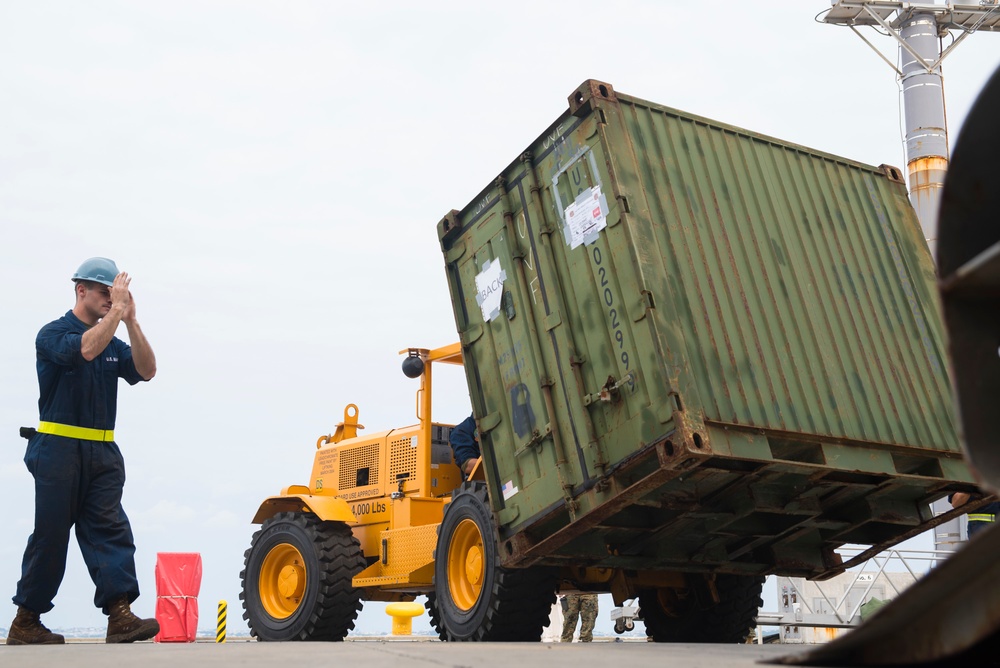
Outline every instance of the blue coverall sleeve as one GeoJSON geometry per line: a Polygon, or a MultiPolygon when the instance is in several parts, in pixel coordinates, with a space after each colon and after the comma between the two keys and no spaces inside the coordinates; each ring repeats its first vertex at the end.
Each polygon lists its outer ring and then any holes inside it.
{"type": "Polygon", "coordinates": [[[129,345],[117,338],[113,338],[111,345],[116,347],[116,354],[119,360],[118,370],[118,375],[125,380],[130,385],[134,385],[140,382],[145,382],[146,379],[141,376],[136,369],[133,358],[131,348],[129,345]]]}
{"type": "Polygon", "coordinates": [[[471,415],[453,429],[450,436],[450,443],[454,452],[455,460],[456,464],[460,466],[469,459],[474,459],[480,457],[480,449],[478,441],[476,437],[476,423],[471,415]]]}
{"type": "Polygon", "coordinates": [[[81,341],[82,337],[81,333],[62,327],[56,322],[42,328],[36,338],[36,351],[39,357],[58,365],[65,366],[76,366],[85,362],[81,350],[82,345],[81,341]]]}

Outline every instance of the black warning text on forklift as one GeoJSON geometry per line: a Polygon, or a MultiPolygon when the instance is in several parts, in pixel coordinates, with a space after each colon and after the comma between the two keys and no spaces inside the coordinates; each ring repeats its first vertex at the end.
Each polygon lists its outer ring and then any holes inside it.
{"type": "Polygon", "coordinates": [[[350,505],[350,508],[353,514],[357,517],[374,513],[386,512],[386,504],[381,501],[374,501],[372,502],[362,502],[350,505]]]}

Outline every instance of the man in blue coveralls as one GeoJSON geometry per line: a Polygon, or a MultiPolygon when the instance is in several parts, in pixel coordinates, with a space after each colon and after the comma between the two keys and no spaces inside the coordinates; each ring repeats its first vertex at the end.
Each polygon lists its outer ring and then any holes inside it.
{"type": "Polygon", "coordinates": [[[480,455],[480,449],[474,417],[471,415],[451,430],[449,441],[453,450],[455,462],[461,470],[465,479],[471,473],[480,455]]]}
{"type": "Polygon", "coordinates": [[[76,537],[96,589],[94,601],[109,617],[106,643],[125,643],[148,639],[160,632],[156,619],[141,619],[132,614],[130,605],[139,595],[134,559],[135,546],[129,521],[121,505],[125,474],[123,457],[114,440],[118,378],[123,378],[131,385],[152,379],[156,371],[155,356],[136,319],[136,307],[129,289],[131,278],[107,258],[92,258],[84,262],[74,276],[75,307],[59,319],[44,326],[36,337],[36,365],[40,392],[38,429],[21,429],[29,440],[24,460],[35,481],[35,522],[22,561],[22,575],[12,601],[19,607],[6,641],[8,645],[63,644],[63,636],[49,631],[38,618],[51,609],[65,570],[70,529],[75,525],[76,537]],[[113,335],[123,321],[128,332],[131,347],[113,335]]]}

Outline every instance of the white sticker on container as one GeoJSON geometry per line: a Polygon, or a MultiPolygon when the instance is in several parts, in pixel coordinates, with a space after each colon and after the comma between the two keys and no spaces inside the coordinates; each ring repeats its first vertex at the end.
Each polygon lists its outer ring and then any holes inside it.
{"type": "Polygon", "coordinates": [[[477,293],[476,300],[482,311],[483,319],[488,322],[499,316],[503,286],[506,276],[498,259],[487,262],[475,279],[477,293]]]}
{"type": "Polygon", "coordinates": [[[566,224],[565,231],[566,242],[572,250],[583,244],[588,245],[596,241],[599,232],[607,226],[606,217],[608,210],[606,199],[602,194],[599,186],[595,186],[582,192],[573,203],[566,207],[564,219],[566,224]]]}
{"type": "Polygon", "coordinates": [[[514,495],[518,493],[519,489],[513,485],[512,481],[507,481],[502,487],[502,495],[505,501],[510,499],[514,495]]]}

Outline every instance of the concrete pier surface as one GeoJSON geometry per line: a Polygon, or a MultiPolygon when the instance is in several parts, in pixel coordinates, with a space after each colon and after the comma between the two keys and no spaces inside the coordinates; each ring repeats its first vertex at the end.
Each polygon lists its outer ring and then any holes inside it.
{"type": "Polygon", "coordinates": [[[642,642],[546,643],[446,643],[429,640],[350,640],[340,643],[264,643],[243,639],[233,639],[225,643],[157,644],[146,642],[127,645],[108,645],[98,642],[72,641],[60,646],[0,646],[0,666],[16,666],[20,668],[47,668],[58,665],[80,668],[107,668],[114,665],[148,668],[198,668],[238,666],[244,668],[310,665],[347,665],[371,668],[408,666],[412,668],[502,668],[543,666],[547,668],[579,668],[592,665],[605,666],[703,668],[732,668],[757,666],[759,661],[802,652],[803,646],[775,645],[721,645],[659,644],[642,642]]]}

